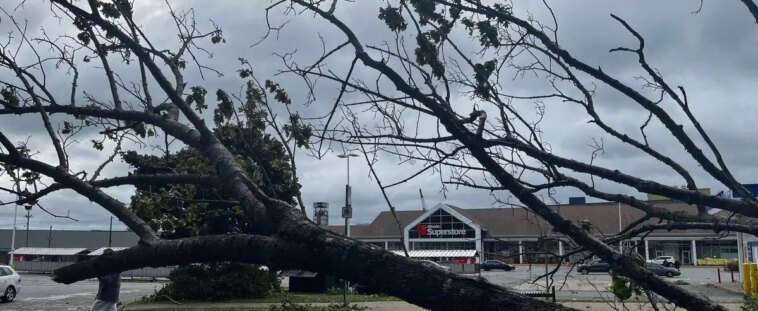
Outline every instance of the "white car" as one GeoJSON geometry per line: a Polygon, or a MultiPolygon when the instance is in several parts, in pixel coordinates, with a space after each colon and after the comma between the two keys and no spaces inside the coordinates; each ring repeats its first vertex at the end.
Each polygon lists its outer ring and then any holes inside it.
{"type": "Polygon", "coordinates": [[[20,288],[21,278],[10,266],[0,265],[0,288],[3,302],[9,302],[13,301],[19,292],[20,288]]]}
{"type": "Polygon", "coordinates": [[[450,271],[451,269],[450,267],[441,265],[433,261],[429,260],[419,260],[423,263],[429,266],[446,271],[450,271]]]}
{"type": "Polygon", "coordinates": [[[649,263],[653,263],[661,265],[668,267],[674,265],[675,261],[674,257],[670,256],[659,256],[655,258],[647,261],[649,263]]]}

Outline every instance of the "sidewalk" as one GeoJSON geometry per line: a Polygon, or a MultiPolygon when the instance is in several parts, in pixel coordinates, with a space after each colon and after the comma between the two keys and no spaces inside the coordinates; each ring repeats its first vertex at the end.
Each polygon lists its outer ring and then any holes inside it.
{"type": "Polygon", "coordinates": [[[743,294],[743,290],[742,283],[738,282],[732,283],[731,282],[725,283],[719,283],[713,282],[715,283],[708,283],[711,285],[740,294],[743,294]]]}

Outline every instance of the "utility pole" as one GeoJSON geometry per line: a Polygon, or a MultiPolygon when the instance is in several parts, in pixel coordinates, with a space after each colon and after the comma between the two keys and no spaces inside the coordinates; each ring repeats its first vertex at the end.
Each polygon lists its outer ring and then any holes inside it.
{"type": "MultiPolygon", "coordinates": [[[[622,229],[622,223],[621,208],[621,204],[622,203],[618,202],[618,233],[621,233],[622,229]]],[[[623,241],[619,241],[619,250],[622,254],[623,252],[623,241]]]]}
{"type": "Polygon", "coordinates": [[[425,200],[423,196],[422,189],[419,189],[419,192],[421,200],[422,206],[422,210],[425,211],[427,210],[427,208],[425,200]]]}
{"type": "Polygon", "coordinates": [[[745,238],[742,234],[742,232],[737,232],[737,270],[739,273],[741,282],[745,282],[745,280],[742,280],[742,266],[745,262],[745,257],[747,257],[745,254],[745,238]]]}
{"type": "MultiPolygon", "coordinates": [[[[351,195],[350,176],[350,157],[358,157],[358,154],[348,153],[338,155],[339,158],[343,158],[347,160],[347,182],[345,190],[345,206],[343,207],[342,216],[345,220],[345,224],[344,233],[346,237],[350,237],[350,219],[352,216],[351,195]]],[[[343,283],[344,284],[343,293],[343,303],[346,308],[348,305],[347,298],[347,294],[349,283],[346,279],[343,283]]]]}
{"type": "Polygon", "coordinates": [[[110,217],[110,221],[109,236],[108,247],[111,247],[112,241],[112,230],[113,220],[113,216],[110,217]]]}
{"type": "MultiPolygon", "coordinates": [[[[18,207],[19,203],[15,204],[14,205],[14,217],[13,222],[11,247],[9,263],[11,265],[13,265],[14,261],[14,254],[11,254],[15,251],[16,229],[18,207]]],[[[20,186],[19,181],[16,177],[15,183],[17,192],[20,193],[20,186]]],[[[17,195],[18,200],[21,200],[20,195],[17,195]]]]}
{"type": "Polygon", "coordinates": [[[49,231],[48,244],[48,248],[52,247],[51,246],[52,236],[52,226],[50,226],[49,231]]]}
{"type": "Polygon", "coordinates": [[[26,222],[26,247],[29,247],[29,230],[30,218],[32,217],[30,213],[32,206],[31,204],[28,204],[24,206],[27,211],[27,215],[23,216],[27,218],[26,222]]]}

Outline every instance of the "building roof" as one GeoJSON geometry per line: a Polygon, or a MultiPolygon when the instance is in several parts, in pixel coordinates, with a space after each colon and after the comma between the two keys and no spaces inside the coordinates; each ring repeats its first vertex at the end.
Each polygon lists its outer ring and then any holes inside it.
{"type": "Polygon", "coordinates": [[[87,248],[49,248],[27,247],[21,247],[11,252],[11,254],[18,255],[26,255],[65,256],[70,256],[74,255],[83,254],[87,252],[87,248]]]}
{"type": "MultiPolygon", "coordinates": [[[[351,237],[360,238],[398,238],[402,232],[401,229],[424,213],[422,210],[412,210],[410,211],[396,211],[396,212],[400,225],[398,225],[390,211],[381,212],[370,224],[365,224],[351,225],[351,237]]],[[[332,231],[340,234],[344,233],[344,225],[331,225],[327,227],[332,231]]]]}
{"type": "MultiPolygon", "coordinates": [[[[415,258],[441,257],[474,257],[478,254],[476,250],[408,250],[408,257],[415,258]]],[[[391,251],[394,253],[401,256],[405,256],[405,253],[402,251],[391,251]]]]}
{"type": "MultiPolygon", "coordinates": [[[[109,237],[113,247],[129,247],[137,245],[139,238],[134,232],[128,231],[114,231],[109,235],[109,231],[91,230],[29,230],[28,247],[76,248],[97,249],[109,245],[109,237]]],[[[11,244],[12,230],[5,229],[0,231],[0,250],[10,250],[11,244]]],[[[15,247],[26,246],[26,230],[17,230],[15,247]]]]}
{"type": "Polygon", "coordinates": [[[103,254],[105,250],[110,248],[111,249],[114,251],[120,251],[128,248],[126,247],[101,247],[87,254],[90,256],[98,256],[103,255],[103,254]]]}
{"type": "MultiPolygon", "coordinates": [[[[530,238],[557,235],[552,231],[552,227],[541,218],[529,210],[522,208],[495,208],[469,209],[445,204],[481,227],[487,236],[502,238],[530,238]]],[[[619,204],[614,202],[593,203],[570,205],[556,205],[551,207],[555,212],[574,222],[587,221],[593,225],[593,232],[600,235],[615,234],[619,229],[619,204]]],[[[395,220],[390,211],[382,211],[370,224],[351,225],[351,237],[363,239],[399,239],[401,233],[395,220]]],[[[651,202],[654,206],[677,212],[696,214],[696,207],[682,202],[668,200],[651,202]]],[[[621,228],[644,216],[643,212],[635,208],[621,204],[621,228]]],[[[650,236],[683,236],[712,235],[713,231],[701,230],[672,230],[670,231],[655,231],[650,236]]],[[[401,228],[414,221],[426,211],[412,210],[410,211],[397,211],[397,217],[401,228]]],[[[344,226],[328,226],[333,232],[343,233],[344,226]]]]}

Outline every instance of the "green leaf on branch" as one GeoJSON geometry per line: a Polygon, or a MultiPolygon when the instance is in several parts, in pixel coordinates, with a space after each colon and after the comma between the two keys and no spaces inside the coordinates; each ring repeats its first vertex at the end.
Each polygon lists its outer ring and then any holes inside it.
{"type": "Polygon", "coordinates": [[[185,101],[191,106],[195,103],[195,110],[202,114],[203,110],[209,108],[205,103],[205,96],[208,92],[202,87],[198,86],[194,86],[190,88],[190,93],[187,97],[185,101]]]}
{"type": "Polygon", "coordinates": [[[395,8],[388,5],[386,8],[380,8],[380,12],[378,16],[379,19],[384,21],[391,30],[398,33],[407,29],[407,23],[400,12],[400,8],[395,8]]]}
{"type": "Polygon", "coordinates": [[[432,69],[432,75],[440,79],[445,73],[444,65],[440,62],[439,57],[439,53],[437,48],[429,39],[429,35],[424,33],[420,33],[416,38],[418,46],[415,50],[416,60],[420,65],[429,65],[432,69]]]}
{"type": "Polygon", "coordinates": [[[214,122],[219,125],[230,119],[234,112],[233,102],[226,92],[220,89],[216,92],[219,103],[217,107],[214,111],[214,122]]]}
{"type": "Polygon", "coordinates": [[[104,148],[103,142],[93,139],[92,141],[91,139],[92,145],[93,143],[93,148],[97,150],[102,151],[104,148]]]}

